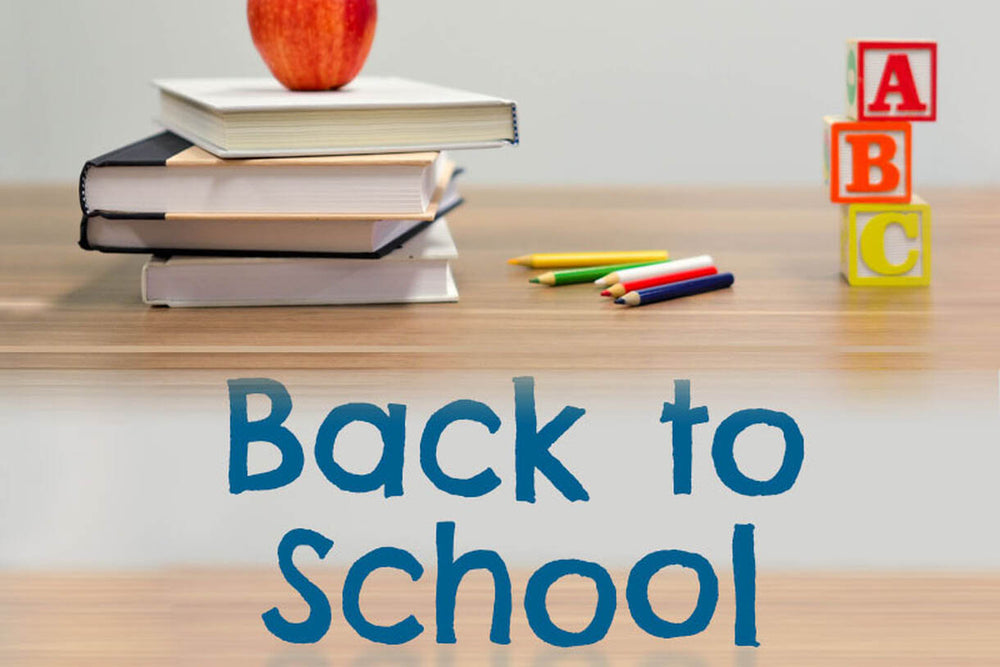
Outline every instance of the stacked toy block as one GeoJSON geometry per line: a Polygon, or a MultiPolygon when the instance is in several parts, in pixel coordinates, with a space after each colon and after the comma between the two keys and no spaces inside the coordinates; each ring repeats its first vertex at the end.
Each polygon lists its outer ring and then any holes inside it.
{"type": "Polygon", "coordinates": [[[929,285],[931,276],[931,208],[912,191],[912,122],[937,120],[937,44],[930,41],[875,41],[853,40],[848,42],[847,63],[847,115],[825,117],[825,172],[832,202],[841,204],[841,272],[850,285],[904,286],[929,285]]]}

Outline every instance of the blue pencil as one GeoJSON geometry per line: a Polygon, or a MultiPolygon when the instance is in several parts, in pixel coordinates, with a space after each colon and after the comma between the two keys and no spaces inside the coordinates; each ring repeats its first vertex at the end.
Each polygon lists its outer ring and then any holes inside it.
{"type": "Polygon", "coordinates": [[[639,306],[662,301],[684,297],[730,287],[734,282],[734,277],[732,273],[722,273],[671,284],[668,284],[630,292],[617,299],[614,303],[632,306],[639,306]]]}

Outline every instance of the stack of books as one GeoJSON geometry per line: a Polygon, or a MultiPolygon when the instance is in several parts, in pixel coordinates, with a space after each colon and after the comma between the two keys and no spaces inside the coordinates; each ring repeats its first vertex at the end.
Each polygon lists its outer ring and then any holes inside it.
{"type": "Polygon", "coordinates": [[[81,248],[103,252],[153,254],[142,270],[142,299],[153,305],[190,306],[311,305],[455,301],[459,297],[449,264],[458,255],[445,216],[463,202],[454,183],[459,172],[446,150],[502,146],[518,143],[517,110],[512,101],[393,78],[360,78],[336,92],[291,92],[269,79],[197,79],[156,81],[160,94],[160,122],[169,130],[87,161],[80,178],[81,248]]]}

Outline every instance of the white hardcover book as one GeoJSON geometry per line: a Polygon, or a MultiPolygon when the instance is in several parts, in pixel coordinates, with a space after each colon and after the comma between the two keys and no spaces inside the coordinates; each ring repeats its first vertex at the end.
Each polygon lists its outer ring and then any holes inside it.
{"type": "Polygon", "coordinates": [[[271,258],[231,258],[176,256],[168,259],[152,258],[144,265],[142,279],[143,300],[148,304],[178,307],[212,307],[320,305],[441,302],[458,301],[458,292],[451,272],[450,261],[457,257],[457,251],[445,218],[441,218],[395,251],[381,259],[271,258]]]}
{"type": "Polygon", "coordinates": [[[271,78],[162,79],[153,82],[160,92],[160,122],[164,127],[220,157],[261,157],[406,152],[492,147],[518,143],[517,110],[514,101],[398,78],[380,77],[359,77],[341,89],[326,91],[290,91],[271,78]]]}

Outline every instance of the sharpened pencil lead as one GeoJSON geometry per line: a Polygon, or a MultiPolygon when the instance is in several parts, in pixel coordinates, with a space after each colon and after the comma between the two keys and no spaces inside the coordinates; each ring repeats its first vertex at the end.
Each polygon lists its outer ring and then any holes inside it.
{"type": "Polygon", "coordinates": [[[605,297],[609,297],[612,296],[610,290],[605,290],[601,292],[601,296],[605,297]]]}
{"type": "Polygon", "coordinates": [[[614,303],[621,305],[625,305],[626,303],[625,299],[622,297],[620,297],[615,299],[614,303]]]}
{"type": "Polygon", "coordinates": [[[529,283],[537,284],[541,283],[540,282],[539,278],[536,277],[529,279],[529,283]]]}

